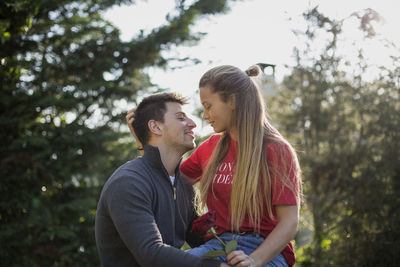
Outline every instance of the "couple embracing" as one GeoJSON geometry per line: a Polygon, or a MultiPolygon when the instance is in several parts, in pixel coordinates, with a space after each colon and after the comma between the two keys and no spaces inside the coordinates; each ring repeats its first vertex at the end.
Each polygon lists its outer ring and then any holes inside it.
{"type": "Polygon", "coordinates": [[[254,78],[262,71],[256,65],[244,71],[227,64],[210,69],[202,76],[199,83],[201,103],[204,109],[203,119],[208,121],[216,133],[201,144],[187,159],[182,161],[182,156],[195,147],[193,130],[197,125],[181,110],[186,100],[174,93],[155,94],[144,98],[135,111],[128,112],[127,122],[140,147],[142,156],[119,167],[104,185],[99,201],[96,216],[96,242],[101,261],[104,266],[256,266],[292,266],[295,262],[292,240],[296,234],[299,215],[301,183],[299,163],[294,149],[268,121],[264,102],[254,78]],[[192,230],[193,221],[207,210],[216,216],[213,222],[214,235],[200,236],[192,230]],[[202,256],[211,251],[224,250],[221,241],[228,243],[235,239],[235,250],[213,259],[202,256]],[[193,248],[185,251],[180,249],[185,241],[193,248]],[[192,186],[197,183],[199,188],[195,191],[192,186]]]}

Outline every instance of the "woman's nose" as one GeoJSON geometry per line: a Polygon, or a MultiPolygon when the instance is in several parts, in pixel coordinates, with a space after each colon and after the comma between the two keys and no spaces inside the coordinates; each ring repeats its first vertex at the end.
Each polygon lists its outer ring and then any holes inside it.
{"type": "Polygon", "coordinates": [[[204,120],[208,120],[208,116],[209,117],[207,113],[204,111],[203,110],[202,119],[204,120]]]}

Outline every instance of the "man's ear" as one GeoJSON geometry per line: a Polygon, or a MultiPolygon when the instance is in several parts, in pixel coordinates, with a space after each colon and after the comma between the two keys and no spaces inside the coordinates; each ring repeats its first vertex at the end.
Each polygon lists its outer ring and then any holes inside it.
{"type": "Polygon", "coordinates": [[[162,132],[159,126],[157,121],[153,120],[149,120],[148,123],[148,127],[151,133],[153,133],[153,134],[161,136],[162,134],[162,132]]]}
{"type": "Polygon", "coordinates": [[[232,110],[235,110],[236,108],[236,96],[234,94],[230,94],[232,95],[229,95],[228,102],[229,105],[232,110]]]}

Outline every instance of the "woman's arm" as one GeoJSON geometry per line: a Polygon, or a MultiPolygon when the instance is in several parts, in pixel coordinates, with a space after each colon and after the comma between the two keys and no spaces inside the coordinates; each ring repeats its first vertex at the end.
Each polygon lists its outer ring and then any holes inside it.
{"type": "Polygon", "coordinates": [[[263,242],[254,252],[247,256],[243,251],[234,251],[227,256],[227,261],[231,264],[239,267],[250,266],[252,267],[257,266],[264,266],[282,251],[285,247],[294,237],[297,231],[298,220],[299,216],[299,205],[280,205],[276,206],[277,218],[278,222],[276,226],[263,242]]]}
{"type": "Polygon", "coordinates": [[[133,123],[135,118],[134,117],[136,109],[137,108],[134,108],[130,110],[127,112],[126,118],[126,121],[130,130],[130,131],[133,136],[135,140],[141,156],[143,156],[144,152],[143,150],[143,146],[142,144],[137,137],[133,128],[132,123],[133,123]]]}
{"type": "Polygon", "coordinates": [[[199,179],[192,178],[186,175],[181,171],[180,172],[181,177],[183,177],[192,185],[196,184],[199,180],[199,179]]]}

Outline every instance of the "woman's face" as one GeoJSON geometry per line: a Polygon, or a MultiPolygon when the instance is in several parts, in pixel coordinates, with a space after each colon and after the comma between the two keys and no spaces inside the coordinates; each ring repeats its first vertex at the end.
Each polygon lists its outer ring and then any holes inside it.
{"type": "Polygon", "coordinates": [[[203,115],[203,119],[208,121],[213,128],[216,133],[219,133],[225,131],[229,131],[232,124],[231,122],[233,111],[235,108],[232,98],[228,98],[227,102],[222,101],[218,93],[213,93],[210,86],[206,85],[206,86],[200,88],[200,97],[202,105],[204,110],[203,115]]]}

